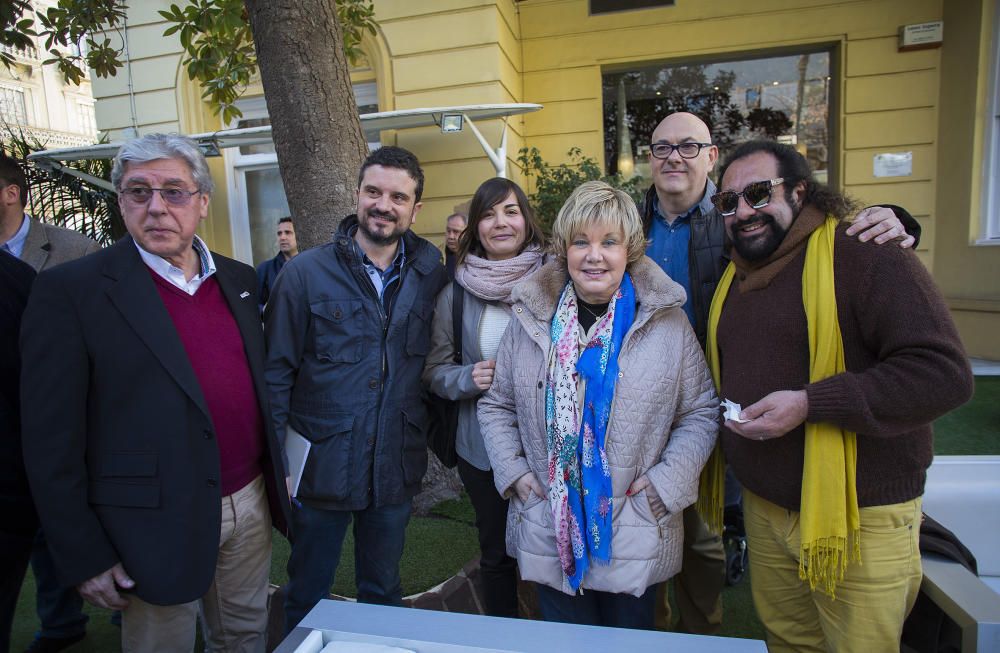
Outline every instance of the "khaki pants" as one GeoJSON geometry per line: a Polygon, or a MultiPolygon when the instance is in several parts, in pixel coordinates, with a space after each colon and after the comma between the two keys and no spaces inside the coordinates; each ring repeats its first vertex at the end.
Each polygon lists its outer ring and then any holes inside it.
{"type": "MultiPolygon", "coordinates": [[[[683,511],[684,538],[682,568],[673,580],[679,615],[677,631],[703,635],[717,635],[721,629],[723,608],[721,594],[725,584],[726,556],[721,536],[712,533],[697,511],[693,504],[683,511]]],[[[662,630],[669,630],[672,626],[672,614],[665,582],[659,587],[656,603],[656,627],[662,630]]]]}
{"type": "Polygon", "coordinates": [[[861,509],[861,564],[850,563],[841,582],[837,584],[835,600],[820,590],[811,591],[808,582],[798,578],[800,537],[799,513],[787,510],[765,500],[744,489],[744,517],[747,530],[752,590],[755,606],[767,632],[768,649],[772,653],[783,651],[806,651],[843,653],[899,650],[902,625],[918,594],[922,573],[919,548],[921,498],[902,503],[861,509]]]}
{"type": "Polygon", "coordinates": [[[171,606],[160,606],[147,603],[133,595],[129,597],[129,605],[122,615],[122,649],[124,653],[191,653],[194,646],[196,621],[200,613],[205,631],[206,650],[216,652],[262,653],[266,648],[267,598],[271,551],[271,525],[262,475],[238,491],[222,499],[222,522],[215,578],[202,600],[171,606]]]}

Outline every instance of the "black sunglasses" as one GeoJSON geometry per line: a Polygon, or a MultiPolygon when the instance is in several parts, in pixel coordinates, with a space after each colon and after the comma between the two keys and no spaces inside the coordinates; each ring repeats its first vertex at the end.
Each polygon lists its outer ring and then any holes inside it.
{"type": "Polygon", "coordinates": [[[753,182],[747,185],[741,192],[729,191],[719,192],[711,197],[711,201],[722,216],[730,216],[736,213],[738,207],[739,197],[743,197],[749,207],[756,209],[762,208],[770,202],[773,188],[783,182],[784,178],[775,179],[753,182]]]}

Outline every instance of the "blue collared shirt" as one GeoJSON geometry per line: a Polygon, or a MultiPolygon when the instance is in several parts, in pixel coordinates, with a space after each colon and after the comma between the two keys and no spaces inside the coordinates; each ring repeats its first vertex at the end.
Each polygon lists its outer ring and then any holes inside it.
{"type": "Polygon", "coordinates": [[[392,292],[389,296],[385,296],[385,291],[398,281],[406,258],[405,249],[405,240],[399,237],[397,253],[390,265],[384,270],[379,269],[375,264],[365,253],[354,238],[358,227],[355,225],[349,232],[356,254],[360,256],[365,270],[387,314],[388,315],[392,292]]]}
{"type": "Polygon", "coordinates": [[[216,267],[210,251],[203,241],[195,234],[192,246],[198,256],[200,265],[200,273],[188,281],[185,276],[184,270],[175,266],[163,258],[147,251],[140,246],[137,241],[133,240],[144,263],[158,275],[172,285],[193,296],[201,286],[203,282],[216,272],[216,267]]]}
{"type": "Polygon", "coordinates": [[[672,223],[668,223],[661,212],[657,201],[653,208],[653,220],[649,236],[650,240],[646,254],[658,264],[671,279],[683,287],[687,297],[683,309],[693,327],[696,321],[691,300],[692,292],[689,259],[691,231],[691,218],[707,214],[713,210],[710,197],[717,191],[714,183],[708,179],[702,199],[686,213],[676,218],[672,223]]]}
{"type": "Polygon", "coordinates": [[[27,235],[30,227],[30,222],[25,214],[23,215],[21,224],[18,231],[1,247],[20,260],[22,254],[27,235]]]}

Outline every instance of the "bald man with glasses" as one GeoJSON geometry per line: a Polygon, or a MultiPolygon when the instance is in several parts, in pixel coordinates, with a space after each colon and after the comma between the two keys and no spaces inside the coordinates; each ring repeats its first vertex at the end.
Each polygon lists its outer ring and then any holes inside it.
{"type": "MultiPolygon", "coordinates": [[[[719,157],[718,147],[712,143],[711,131],[704,121],[693,113],[679,112],[664,117],[651,136],[649,159],[653,183],[646,193],[642,211],[645,233],[649,242],[646,253],[676,282],[684,287],[688,298],[683,307],[703,347],[712,297],[727,263],[729,246],[723,218],[710,202],[717,188],[709,177],[719,157]]],[[[718,634],[722,620],[721,592],[725,584],[726,558],[721,536],[711,532],[691,505],[685,512],[683,566],[675,581],[675,595],[679,610],[679,630],[699,634],[718,634]]],[[[902,208],[885,206],[862,210],[847,233],[880,244],[895,241],[901,247],[915,247],[920,233],[919,224],[902,208]]],[[[671,614],[665,591],[661,593],[658,602],[657,626],[670,626],[671,614]]]]}

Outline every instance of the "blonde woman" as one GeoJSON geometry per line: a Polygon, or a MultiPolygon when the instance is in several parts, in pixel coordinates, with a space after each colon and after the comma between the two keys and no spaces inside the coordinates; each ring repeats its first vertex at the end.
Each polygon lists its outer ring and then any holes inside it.
{"type": "Polygon", "coordinates": [[[699,475],[717,436],[718,402],[697,340],[682,309],[685,293],[644,255],[645,242],[638,210],[629,196],[599,181],[581,185],[564,204],[554,225],[552,239],[557,257],[513,290],[513,318],[498,350],[494,381],[479,403],[479,419],[498,491],[512,500],[507,523],[507,552],[517,560],[523,579],[536,582],[541,613],[547,621],[652,629],[656,586],[680,570],[683,510],[695,501],[699,475]]]}

